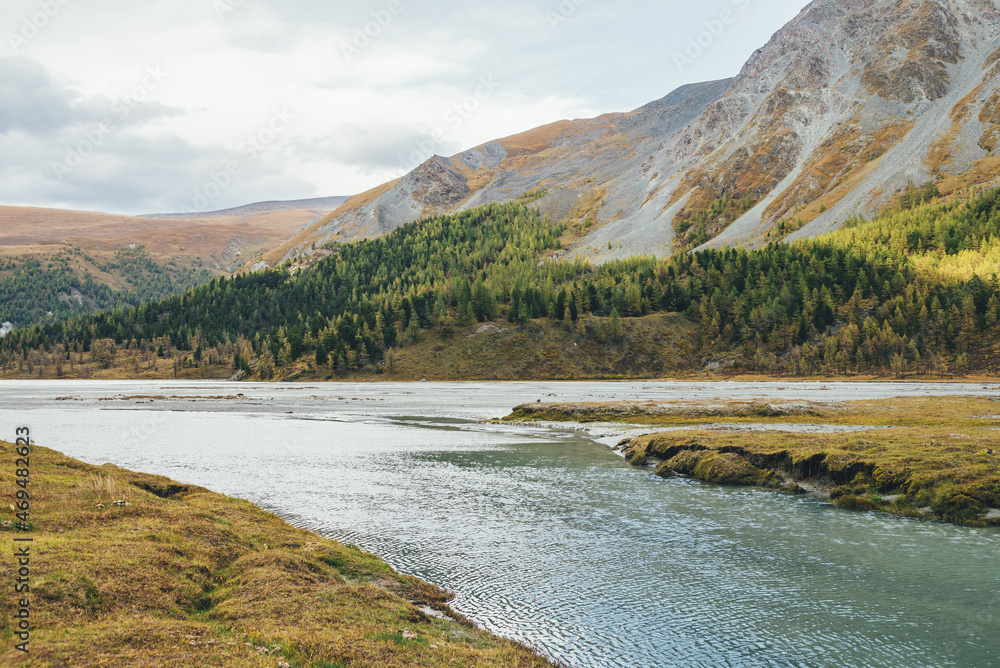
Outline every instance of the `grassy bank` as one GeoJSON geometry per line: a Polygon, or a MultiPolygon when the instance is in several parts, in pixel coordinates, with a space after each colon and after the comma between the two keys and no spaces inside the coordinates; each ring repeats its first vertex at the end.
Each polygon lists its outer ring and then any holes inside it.
{"type": "Polygon", "coordinates": [[[647,425],[651,428],[686,427],[684,431],[651,432],[622,442],[618,446],[632,464],[655,466],[659,476],[681,475],[718,484],[763,486],[793,493],[812,492],[826,496],[838,506],[974,525],[1000,525],[1000,400],[969,397],[936,397],[829,403],[799,401],[626,403],[612,404],[529,404],[518,407],[507,421],[607,422],[647,425]],[[742,424],[817,424],[879,427],[854,433],[813,434],[731,429],[695,428],[715,422],[742,424]]]}
{"type": "MultiPolygon", "coordinates": [[[[249,503],[159,477],[126,471],[110,465],[95,467],[38,446],[31,455],[31,593],[33,630],[30,658],[14,649],[13,538],[17,535],[11,525],[0,528],[4,545],[0,568],[5,587],[0,623],[0,666],[212,666],[326,668],[338,666],[546,666],[550,664],[527,649],[474,628],[447,607],[448,594],[431,585],[397,573],[376,557],[293,527],[249,503]]],[[[0,492],[6,500],[14,498],[15,486],[9,475],[0,479],[0,492]]],[[[13,446],[1,443],[2,460],[13,471],[13,446]]]]}

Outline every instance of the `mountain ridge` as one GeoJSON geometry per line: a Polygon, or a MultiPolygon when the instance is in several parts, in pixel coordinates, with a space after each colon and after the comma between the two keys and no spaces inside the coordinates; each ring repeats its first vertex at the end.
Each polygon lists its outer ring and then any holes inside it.
{"type": "Polygon", "coordinates": [[[643,253],[664,257],[681,250],[728,245],[758,246],[791,233],[792,240],[834,230],[853,215],[871,215],[908,187],[934,181],[945,196],[960,196],[997,182],[1000,162],[993,154],[1000,118],[1000,36],[997,29],[1000,6],[993,0],[814,0],[752,55],[735,78],[684,85],[665,97],[630,112],[555,123],[487,143],[449,157],[435,156],[406,175],[358,196],[264,258],[272,265],[308,255],[313,245],[378,236],[422,217],[463,210],[480,204],[516,201],[532,193],[545,192],[533,203],[546,215],[579,227],[580,236],[566,252],[602,261],[643,253]]]}
{"type": "Polygon", "coordinates": [[[236,217],[276,211],[319,210],[334,211],[347,201],[350,197],[342,196],[332,196],[297,200],[268,200],[214,211],[193,213],[168,213],[146,214],[136,217],[154,219],[200,219],[220,217],[236,217]]]}

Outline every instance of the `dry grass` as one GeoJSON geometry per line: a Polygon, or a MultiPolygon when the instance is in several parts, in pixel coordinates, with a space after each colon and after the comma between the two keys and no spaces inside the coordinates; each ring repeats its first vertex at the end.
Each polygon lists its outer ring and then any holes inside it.
{"type": "MultiPolygon", "coordinates": [[[[485,380],[649,378],[671,374],[690,367],[692,363],[689,341],[690,324],[682,315],[659,315],[622,320],[625,334],[621,341],[596,342],[592,334],[580,335],[578,327],[569,327],[544,319],[533,321],[522,327],[501,320],[495,323],[501,332],[475,334],[480,324],[424,332],[417,343],[397,351],[391,374],[383,374],[384,380],[485,380]]],[[[596,326],[598,319],[583,318],[580,327],[585,328],[596,326]]]]}
{"type": "Polygon", "coordinates": [[[515,156],[538,153],[550,148],[554,140],[564,133],[570,133],[581,128],[590,130],[592,123],[588,121],[578,122],[562,120],[497,140],[503,146],[510,156],[515,156]]]}
{"type": "Polygon", "coordinates": [[[819,424],[849,426],[936,427],[969,427],[1000,426],[1000,403],[989,398],[969,397],[916,397],[844,402],[827,402],[807,400],[743,400],[575,403],[539,403],[519,405],[507,419],[511,421],[621,422],[659,426],[688,426],[702,424],[707,420],[759,424],[819,424]]]}
{"type": "Polygon", "coordinates": [[[106,499],[112,501],[126,500],[132,498],[132,492],[134,488],[130,485],[121,483],[118,479],[110,475],[106,476],[99,473],[87,479],[85,487],[93,491],[98,498],[106,499]]]}
{"type": "Polygon", "coordinates": [[[635,440],[627,446],[628,455],[635,464],[650,458],[661,460],[657,472],[663,476],[682,474],[713,483],[759,485],[799,492],[809,489],[822,491],[837,505],[862,510],[878,510],[895,514],[975,525],[1000,525],[1000,519],[987,513],[1000,506],[1000,458],[997,453],[997,432],[985,429],[913,427],[854,434],[803,434],[709,431],[659,434],[635,440]]]}
{"type": "Polygon", "coordinates": [[[901,141],[916,124],[911,121],[900,121],[887,125],[874,133],[865,132],[857,117],[847,122],[842,129],[838,130],[807,163],[800,177],[770,205],[765,213],[765,218],[777,220],[784,216],[797,217],[804,226],[859,187],[867,176],[878,166],[880,158],[901,141]]]}
{"type": "Polygon", "coordinates": [[[158,261],[174,259],[182,263],[196,259],[209,263],[222,260],[223,253],[233,245],[238,245],[246,258],[271,249],[298,233],[304,225],[322,215],[323,211],[311,210],[276,211],[229,218],[181,219],[151,219],[81,211],[0,206],[0,256],[9,257],[49,252],[67,245],[78,246],[88,253],[102,259],[109,257],[116,249],[132,244],[145,246],[150,255],[158,261]]]}
{"type": "MultiPolygon", "coordinates": [[[[205,666],[276,667],[282,662],[298,668],[331,668],[335,666],[544,666],[550,664],[520,645],[490,636],[461,621],[446,605],[449,596],[435,587],[397,573],[376,557],[295,528],[248,503],[160,477],[126,471],[112,466],[93,467],[38,446],[31,455],[33,532],[31,578],[33,632],[30,659],[12,648],[13,596],[5,593],[0,611],[0,665],[42,667],[151,666],[205,666]],[[434,619],[420,610],[423,606],[451,615],[454,621],[434,619]]],[[[12,583],[12,528],[4,527],[0,578],[12,583]]],[[[9,475],[0,480],[0,493],[9,498],[15,489],[9,475]]],[[[0,443],[0,458],[13,464],[11,445],[0,443]]]]}
{"type": "Polygon", "coordinates": [[[324,242],[326,234],[321,231],[334,220],[344,213],[357,210],[373,202],[391,190],[402,179],[395,179],[362,193],[352,197],[340,207],[334,211],[327,214],[303,230],[299,229],[282,239],[263,255],[263,260],[268,262],[269,266],[274,267],[282,263],[289,252],[301,247],[324,242]]]}

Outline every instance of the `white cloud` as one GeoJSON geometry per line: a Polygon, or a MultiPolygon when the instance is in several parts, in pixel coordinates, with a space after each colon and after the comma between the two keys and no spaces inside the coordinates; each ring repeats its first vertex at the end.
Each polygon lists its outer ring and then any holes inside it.
{"type": "Polygon", "coordinates": [[[291,160],[299,159],[313,163],[331,161],[346,165],[352,165],[375,174],[395,170],[412,150],[427,147],[435,154],[453,154],[463,149],[459,143],[451,141],[439,141],[429,132],[398,125],[376,127],[350,123],[336,128],[333,134],[323,137],[299,137],[292,143],[291,160]]]}
{"type": "Polygon", "coordinates": [[[94,121],[100,118],[100,112],[93,100],[85,100],[73,91],[59,85],[39,63],[23,57],[11,58],[0,58],[0,112],[0,136],[19,130],[35,133],[42,133],[58,131],[74,123],[94,121]]]}
{"type": "Polygon", "coordinates": [[[296,119],[212,203],[226,206],[252,200],[357,193],[399,174],[406,158],[433,139],[436,153],[446,154],[560,119],[631,109],[661,97],[683,83],[736,75],[746,57],[799,9],[799,0],[711,0],[692,6],[641,0],[517,0],[501,3],[467,3],[439,0],[148,0],[51,0],[61,7],[14,55],[10,40],[39,9],[39,0],[4,0],[0,11],[0,203],[56,205],[137,213],[174,208],[194,196],[228,160],[239,159],[241,144],[267,124],[276,109],[291,109],[296,119]],[[681,73],[671,56],[725,8],[739,7],[738,19],[717,42],[681,73]],[[110,115],[116,126],[81,167],[57,180],[51,168],[110,115]],[[112,106],[140,87],[150,68],[167,74],[123,119],[112,106]],[[368,44],[348,60],[342,48],[368,27],[368,44]],[[476,97],[475,111],[454,122],[455,108],[476,97]],[[499,84],[487,97],[477,96],[483,77],[499,84]],[[219,1],[233,9],[219,15],[219,1]]]}

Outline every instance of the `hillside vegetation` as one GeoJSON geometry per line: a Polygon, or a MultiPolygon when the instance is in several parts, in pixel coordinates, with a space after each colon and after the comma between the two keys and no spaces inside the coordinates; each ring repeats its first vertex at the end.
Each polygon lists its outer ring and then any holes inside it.
{"type": "MultiPolygon", "coordinates": [[[[647,339],[642,351],[653,352],[664,340],[683,335],[687,345],[671,349],[668,363],[636,369],[634,364],[583,375],[652,375],[693,368],[737,373],[811,375],[996,373],[997,361],[1000,190],[992,190],[959,204],[924,203],[868,221],[855,220],[844,230],[813,240],[770,245],[760,250],[722,249],[680,255],[664,261],[639,257],[592,267],[586,260],[557,260],[562,229],[522,204],[494,205],[410,224],[385,237],[331,247],[332,255],[308,270],[278,269],[218,280],[165,300],[14,332],[0,344],[0,369],[7,373],[65,373],[67,365],[108,369],[127,362],[133,374],[152,369],[217,376],[235,373],[260,379],[394,373],[397,362],[421,345],[438,353],[466,343],[482,322],[521,332],[558,330],[563,350],[596,349],[607,359],[636,344],[637,320],[657,314],[679,314],[658,322],[670,331],[647,339]]],[[[475,365],[447,377],[495,377],[475,365]]],[[[522,377],[538,377],[545,365],[526,365],[522,377]]]]}
{"type": "Polygon", "coordinates": [[[78,248],[64,247],[56,252],[40,256],[18,256],[0,260],[0,322],[8,321],[20,328],[43,322],[49,319],[60,319],[109,309],[129,307],[161,299],[210,281],[215,274],[195,265],[181,266],[174,262],[157,262],[141,247],[120,249],[105,260],[93,257],[78,248]]]}
{"type": "Polygon", "coordinates": [[[156,301],[255,263],[263,253],[286,240],[329,209],[287,208],[292,207],[329,207],[341,198],[285,203],[261,203],[226,212],[169,218],[140,218],[92,212],[24,207],[0,206],[0,323],[10,321],[17,330],[54,319],[156,301]]]}

